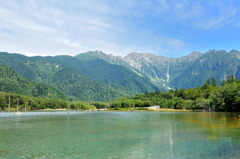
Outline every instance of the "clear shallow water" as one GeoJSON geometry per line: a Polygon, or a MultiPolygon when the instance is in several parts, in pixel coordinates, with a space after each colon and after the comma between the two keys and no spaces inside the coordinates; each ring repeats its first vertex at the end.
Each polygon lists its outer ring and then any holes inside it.
{"type": "Polygon", "coordinates": [[[135,158],[155,158],[172,159],[199,158],[209,159],[213,158],[222,159],[231,158],[236,159],[240,158],[240,121],[236,114],[226,113],[206,113],[148,112],[71,112],[69,117],[66,112],[30,112],[28,113],[23,113],[19,116],[14,116],[13,113],[0,113],[0,158],[135,158]]]}

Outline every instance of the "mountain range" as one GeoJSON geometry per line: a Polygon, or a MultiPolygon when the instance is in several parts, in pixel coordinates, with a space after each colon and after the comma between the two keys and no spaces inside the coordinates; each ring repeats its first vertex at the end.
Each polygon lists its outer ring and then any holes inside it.
{"type": "Polygon", "coordinates": [[[228,75],[232,74],[239,78],[240,76],[240,52],[232,49],[229,53],[223,50],[210,50],[206,53],[194,52],[186,56],[178,58],[169,58],[147,53],[132,53],[123,58],[118,56],[108,55],[100,51],[91,51],[79,54],[73,57],[71,56],[40,57],[42,56],[29,57],[19,54],[12,54],[4,52],[0,52],[0,64],[1,72],[5,72],[9,70],[15,75],[6,77],[6,73],[0,74],[0,79],[1,83],[0,90],[7,92],[19,93],[27,95],[56,98],[65,98],[74,101],[78,100],[89,101],[102,101],[115,99],[116,97],[131,96],[140,93],[155,91],[166,91],[170,89],[185,88],[189,88],[201,85],[209,78],[215,77],[218,82],[226,79],[228,75]],[[29,88],[29,83],[31,83],[31,88],[34,88],[35,92],[31,92],[24,88],[29,88]],[[14,83],[18,89],[9,89],[11,83],[14,83]]]}

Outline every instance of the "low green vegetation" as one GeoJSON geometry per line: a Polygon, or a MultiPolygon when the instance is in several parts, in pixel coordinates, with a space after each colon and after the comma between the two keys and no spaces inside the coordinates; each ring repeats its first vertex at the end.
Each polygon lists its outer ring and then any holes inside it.
{"type": "Polygon", "coordinates": [[[214,76],[211,80],[209,77],[202,86],[196,86],[195,88],[170,90],[167,92],[162,92],[158,91],[154,92],[145,92],[145,94],[138,94],[133,97],[124,97],[116,98],[120,96],[127,96],[128,92],[123,88],[119,86],[110,85],[95,81],[87,77],[83,76],[73,69],[68,68],[64,68],[57,72],[54,78],[54,84],[51,86],[42,83],[38,83],[32,80],[21,77],[11,68],[0,64],[0,92],[0,110],[8,110],[9,98],[10,98],[11,105],[10,106],[11,110],[15,110],[18,98],[19,100],[19,109],[35,110],[44,109],[68,108],[68,104],[71,109],[77,110],[98,109],[108,108],[110,110],[120,110],[124,111],[139,110],[148,110],[148,107],[156,105],[160,106],[160,108],[175,109],[196,110],[234,112],[240,112],[240,80],[231,75],[219,85],[214,76]],[[90,104],[82,101],[108,101],[112,99],[116,99],[107,103],[97,102],[90,104]]]}
{"type": "Polygon", "coordinates": [[[0,110],[8,110],[9,102],[10,100],[10,109],[11,111],[15,111],[17,106],[17,102],[19,105],[19,110],[25,110],[25,106],[26,108],[26,110],[37,110],[50,108],[51,109],[67,108],[68,105],[66,101],[58,99],[42,98],[31,97],[17,94],[11,93],[0,92],[0,110]],[[19,104],[18,102],[19,99],[19,104]]]}
{"type": "Polygon", "coordinates": [[[119,108],[147,107],[159,104],[160,108],[181,109],[200,110],[213,111],[236,112],[240,112],[240,80],[235,78],[232,74],[227,79],[223,81],[219,87],[214,76],[212,79],[208,79],[201,87],[197,86],[195,88],[187,89],[183,89],[171,90],[167,92],[152,92],[143,94],[139,94],[134,97],[119,98],[115,100],[110,103],[110,108],[118,109],[119,108]]]}
{"type": "Polygon", "coordinates": [[[94,105],[94,104],[83,102],[73,102],[75,103],[71,103],[69,108],[73,110],[95,110],[96,108],[94,105]]]}

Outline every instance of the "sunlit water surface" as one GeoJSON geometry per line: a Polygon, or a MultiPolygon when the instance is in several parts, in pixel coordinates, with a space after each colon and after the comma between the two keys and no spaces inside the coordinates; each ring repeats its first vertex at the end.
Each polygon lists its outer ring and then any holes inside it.
{"type": "Polygon", "coordinates": [[[188,113],[166,112],[71,112],[69,116],[66,112],[28,112],[16,117],[13,113],[0,113],[0,158],[95,158],[146,158],[179,159],[192,158],[196,159],[200,158],[209,159],[240,159],[240,121],[237,117],[237,114],[225,113],[196,113],[186,112],[188,113]]]}

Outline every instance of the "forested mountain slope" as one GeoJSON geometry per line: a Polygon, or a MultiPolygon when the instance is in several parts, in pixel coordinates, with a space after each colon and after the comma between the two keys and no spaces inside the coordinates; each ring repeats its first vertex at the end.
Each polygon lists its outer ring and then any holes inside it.
{"type": "Polygon", "coordinates": [[[67,99],[67,98],[64,93],[62,93],[55,88],[52,87],[46,84],[40,83],[38,83],[32,80],[24,78],[18,75],[13,69],[2,64],[0,64],[0,91],[8,92],[10,93],[14,93],[36,97],[52,98],[61,99],[67,99]]]}
{"type": "Polygon", "coordinates": [[[70,97],[75,100],[90,100],[99,101],[108,100],[123,96],[132,95],[139,93],[143,93],[146,91],[152,91],[161,90],[160,88],[151,83],[149,79],[140,75],[129,69],[123,66],[116,65],[112,64],[100,59],[96,59],[88,61],[73,57],[69,56],[42,57],[38,56],[34,57],[29,57],[17,54],[0,53],[0,63],[4,64],[12,68],[21,76],[35,81],[41,83],[45,83],[57,88],[58,90],[63,92],[70,97]],[[75,75],[68,78],[62,78],[68,76],[70,70],[74,71],[75,75]],[[56,77],[62,77],[61,81],[56,77]],[[74,82],[72,78],[72,77],[74,77],[74,82]]]}
{"type": "Polygon", "coordinates": [[[76,100],[89,101],[99,101],[110,100],[114,99],[118,97],[121,97],[129,95],[134,95],[130,93],[132,92],[120,86],[114,85],[106,84],[102,82],[95,81],[90,78],[83,75],[78,72],[77,71],[70,68],[64,68],[59,71],[58,71],[53,79],[54,82],[50,83],[59,90],[63,92],[73,100],[78,101],[76,100]]]}
{"type": "Polygon", "coordinates": [[[132,53],[123,58],[116,56],[106,54],[100,51],[91,51],[80,54],[74,57],[70,56],[60,56],[50,57],[52,56],[42,57],[38,56],[34,57],[29,57],[18,54],[0,53],[0,63],[10,67],[14,70],[21,76],[35,81],[36,82],[48,84],[53,87],[64,93],[73,100],[92,100],[97,101],[110,100],[114,98],[141,93],[155,91],[164,91],[168,89],[185,88],[192,88],[198,85],[202,85],[207,78],[211,78],[214,76],[218,82],[226,79],[228,75],[232,74],[239,78],[240,76],[240,52],[236,50],[233,50],[228,53],[224,50],[214,51],[216,50],[211,50],[205,53],[193,52],[186,56],[178,58],[169,58],[147,53],[132,53]]]}
{"type": "Polygon", "coordinates": [[[81,73],[86,74],[92,78],[92,79],[107,83],[110,83],[118,85],[133,91],[134,92],[139,93],[143,93],[146,91],[153,91],[160,90],[164,91],[161,89],[152,83],[150,81],[148,78],[137,73],[133,70],[126,67],[122,65],[112,64],[107,62],[107,61],[97,58],[93,59],[90,58],[94,56],[89,56],[85,54],[81,54],[75,57],[81,61],[82,68],[81,66],[81,73]]]}

